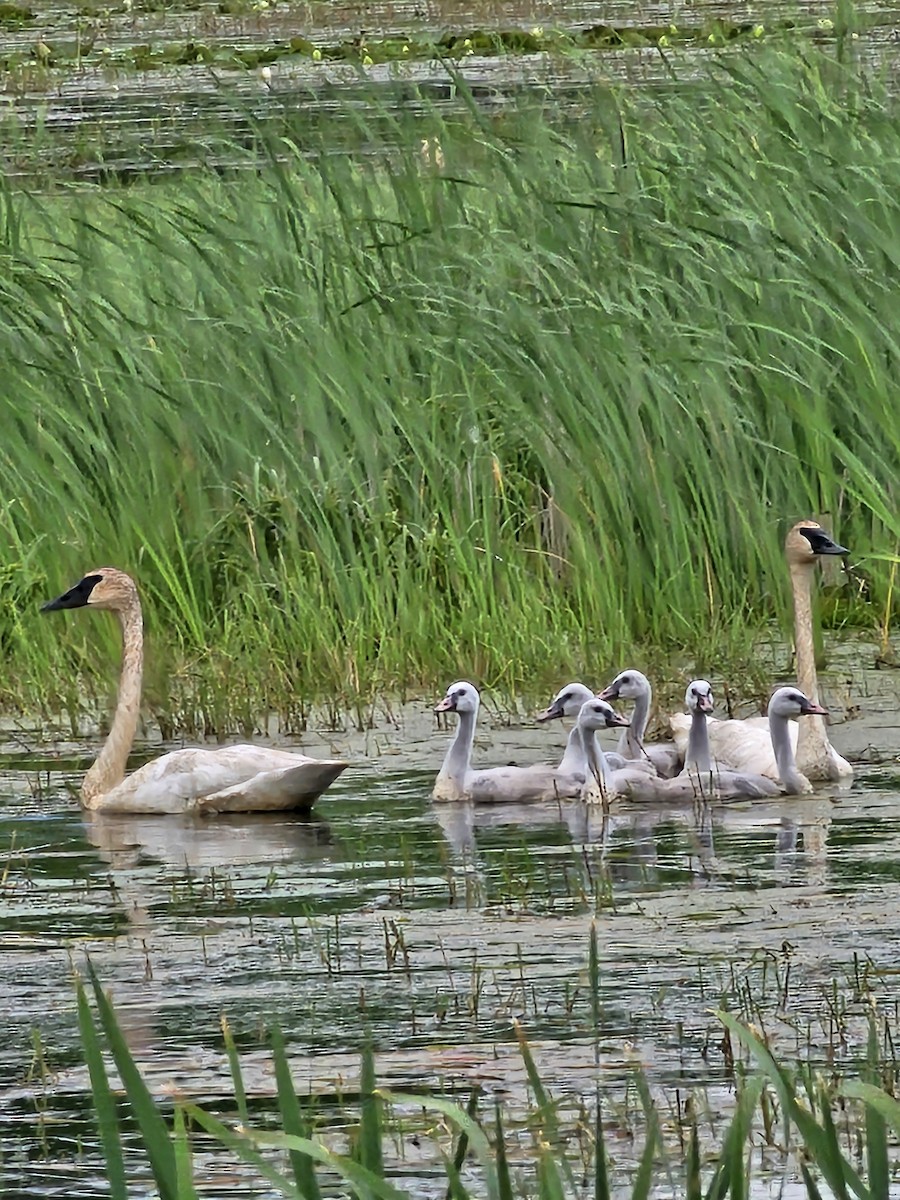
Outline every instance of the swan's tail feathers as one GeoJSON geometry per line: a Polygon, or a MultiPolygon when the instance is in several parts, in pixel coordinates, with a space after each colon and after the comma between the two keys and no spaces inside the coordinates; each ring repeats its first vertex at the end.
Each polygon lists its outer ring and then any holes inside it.
{"type": "Polygon", "coordinates": [[[261,772],[250,779],[202,797],[197,798],[194,811],[200,815],[231,812],[270,812],[311,809],[315,801],[338,777],[351,764],[337,760],[315,760],[293,767],[280,768],[261,772]]]}

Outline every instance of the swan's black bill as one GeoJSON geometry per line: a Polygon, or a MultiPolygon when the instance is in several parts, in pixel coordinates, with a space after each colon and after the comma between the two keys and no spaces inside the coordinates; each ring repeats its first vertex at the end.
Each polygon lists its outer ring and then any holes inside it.
{"type": "Polygon", "coordinates": [[[817,715],[828,716],[828,710],[819,704],[816,704],[804,697],[800,703],[801,709],[801,715],[817,715]]]}
{"type": "Polygon", "coordinates": [[[442,699],[435,707],[433,711],[436,713],[451,711],[456,711],[457,705],[455,697],[447,696],[442,699]]]}
{"type": "Polygon", "coordinates": [[[809,541],[812,552],[819,555],[835,555],[846,556],[850,553],[848,549],[838,544],[822,529],[810,527],[800,527],[797,531],[809,541]]]}
{"type": "Polygon", "coordinates": [[[598,698],[607,702],[611,702],[619,698],[619,686],[615,683],[606,687],[604,690],[597,694],[598,698]]]}
{"type": "Polygon", "coordinates": [[[537,722],[545,722],[554,719],[562,718],[565,715],[561,704],[554,702],[544,710],[534,716],[537,722]]]}
{"type": "Polygon", "coordinates": [[[46,603],[41,607],[41,611],[45,612],[82,607],[88,604],[90,596],[94,588],[103,579],[100,574],[84,576],[74,587],[56,598],[46,603]]]}

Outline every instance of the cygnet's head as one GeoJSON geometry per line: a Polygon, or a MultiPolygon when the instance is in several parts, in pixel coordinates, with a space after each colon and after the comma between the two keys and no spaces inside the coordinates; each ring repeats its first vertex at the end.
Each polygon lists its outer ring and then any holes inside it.
{"type": "Polygon", "coordinates": [[[586,685],[579,683],[570,683],[561,688],[548,707],[536,715],[535,720],[541,722],[564,717],[577,717],[584,703],[593,698],[594,694],[586,685]]]}
{"type": "Polygon", "coordinates": [[[591,732],[616,727],[627,727],[630,722],[627,718],[619,714],[605,701],[597,697],[593,697],[582,705],[578,718],[578,725],[583,729],[591,732]]]}
{"type": "Polygon", "coordinates": [[[714,710],[714,699],[712,686],[708,681],[701,679],[695,679],[688,685],[685,695],[685,705],[691,714],[698,712],[709,714],[714,710]]]}
{"type": "Polygon", "coordinates": [[[795,524],[788,532],[785,543],[785,551],[788,562],[793,565],[812,567],[818,557],[825,555],[836,555],[845,556],[849,554],[849,550],[835,542],[827,532],[817,523],[811,520],[803,520],[795,524]]]}
{"type": "Polygon", "coordinates": [[[435,707],[434,711],[438,713],[451,711],[459,713],[466,712],[477,712],[480,701],[478,690],[470,683],[466,681],[459,681],[450,685],[444,697],[435,707]]]}
{"type": "Polygon", "coordinates": [[[650,692],[650,685],[646,676],[634,669],[629,669],[620,673],[598,696],[602,699],[608,701],[619,699],[635,699],[650,692]]]}
{"type": "Polygon", "coordinates": [[[768,707],[768,714],[786,718],[810,715],[828,715],[828,710],[818,704],[813,703],[798,687],[788,686],[777,689],[770,699],[768,707]]]}
{"type": "Polygon", "coordinates": [[[127,609],[137,602],[137,590],[134,581],[127,573],[112,567],[102,567],[85,574],[77,584],[61,595],[43,605],[41,611],[45,612],[89,606],[93,608],[120,611],[127,609]]]}

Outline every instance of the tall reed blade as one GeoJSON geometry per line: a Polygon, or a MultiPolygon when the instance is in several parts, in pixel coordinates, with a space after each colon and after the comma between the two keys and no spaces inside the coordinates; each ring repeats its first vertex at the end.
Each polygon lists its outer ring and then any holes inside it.
{"type": "Polygon", "coordinates": [[[179,1200],[178,1177],[174,1151],[168,1127],[153,1100],[128,1047],[111,1005],[99,982],[92,964],[88,959],[87,968],[93,991],[101,1028],[123,1084],[162,1200],[179,1200]]]}
{"type": "Polygon", "coordinates": [[[115,1102],[110,1086],[93,1018],[82,981],[79,977],[76,981],[76,994],[79,1030],[84,1056],[89,1072],[93,1105],[100,1131],[106,1177],[109,1185],[111,1200],[127,1200],[127,1188],[120,1129],[116,1113],[115,1102]]]}
{"type": "MultiPolygon", "coordinates": [[[[309,1138],[310,1132],[303,1118],[298,1097],[294,1088],[282,1033],[278,1025],[273,1025],[270,1034],[281,1124],[284,1133],[302,1138],[309,1138]]],[[[320,1200],[320,1192],[312,1157],[299,1151],[291,1151],[290,1159],[298,1190],[309,1200],[320,1200]]]]}

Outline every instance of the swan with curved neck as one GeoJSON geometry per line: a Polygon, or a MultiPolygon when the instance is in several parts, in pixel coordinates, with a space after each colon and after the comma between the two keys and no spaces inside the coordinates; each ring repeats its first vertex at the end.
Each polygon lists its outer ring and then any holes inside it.
{"type": "Polygon", "coordinates": [[[44,612],[84,607],[115,612],[122,630],[123,656],[116,709],[109,733],[95,761],[84,777],[81,790],[82,803],[88,810],[138,814],[157,814],[277,811],[308,808],[350,764],[335,760],[321,760],[247,743],[211,749],[184,749],[162,755],[126,777],[127,760],[137,731],[140,712],[143,659],[143,629],[141,605],[135,581],[125,572],[109,566],[90,571],[73,588],[43,606],[44,612]]]}
{"type": "Polygon", "coordinates": [[[480,696],[475,686],[465,680],[450,685],[444,697],[435,707],[435,713],[454,712],[458,717],[458,725],[435,782],[432,795],[434,799],[454,801],[467,800],[479,803],[497,803],[507,801],[531,802],[558,797],[571,797],[579,795],[583,777],[566,774],[548,764],[474,769],[471,762],[480,696]]]}
{"type": "Polygon", "coordinates": [[[652,699],[652,690],[648,678],[640,671],[629,669],[620,673],[599,695],[601,699],[611,703],[617,700],[630,699],[635,701],[629,728],[622,731],[618,751],[627,760],[648,760],[660,775],[667,778],[675,776],[682,767],[682,757],[674,743],[667,743],[645,746],[644,739],[648,723],[652,699]]]}
{"type": "MultiPolygon", "coordinates": [[[[548,707],[534,717],[540,723],[565,717],[578,717],[582,707],[586,702],[595,698],[595,693],[585,685],[578,683],[570,683],[561,688],[548,707]]],[[[565,751],[557,769],[562,774],[579,775],[583,780],[587,770],[586,755],[581,731],[576,721],[569,733],[565,751]]],[[[638,767],[656,775],[655,767],[647,760],[638,760],[631,762],[618,752],[605,752],[607,762],[612,769],[622,769],[628,766],[638,767]]]]}
{"type": "MultiPolygon", "coordinates": [[[[814,705],[818,705],[818,691],[813,634],[811,592],[813,568],[822,555],[846,555],[849,551],[836,543],[823,528],[811,519],[795,523],[788,533],[784,546],[791,578],[794,613],[796,664],[800,688],[814,705]]],[[[752,717],[742,720],[709,721],[709,737],[713,754],[720,766],[739,771],[747,771],[779,779],[779,770],[770,736],[769,721],[766,717],[752,717]]],[[[809,780],[849,780],[854,769],[830,744],[822,715],[813,712],[810,720],[788,727],[788,734],[796,751],[798,767],[809,780]]],[[[678,748],[686,748],[690,723],[681,713],[669,719],[678,748]]]]}

